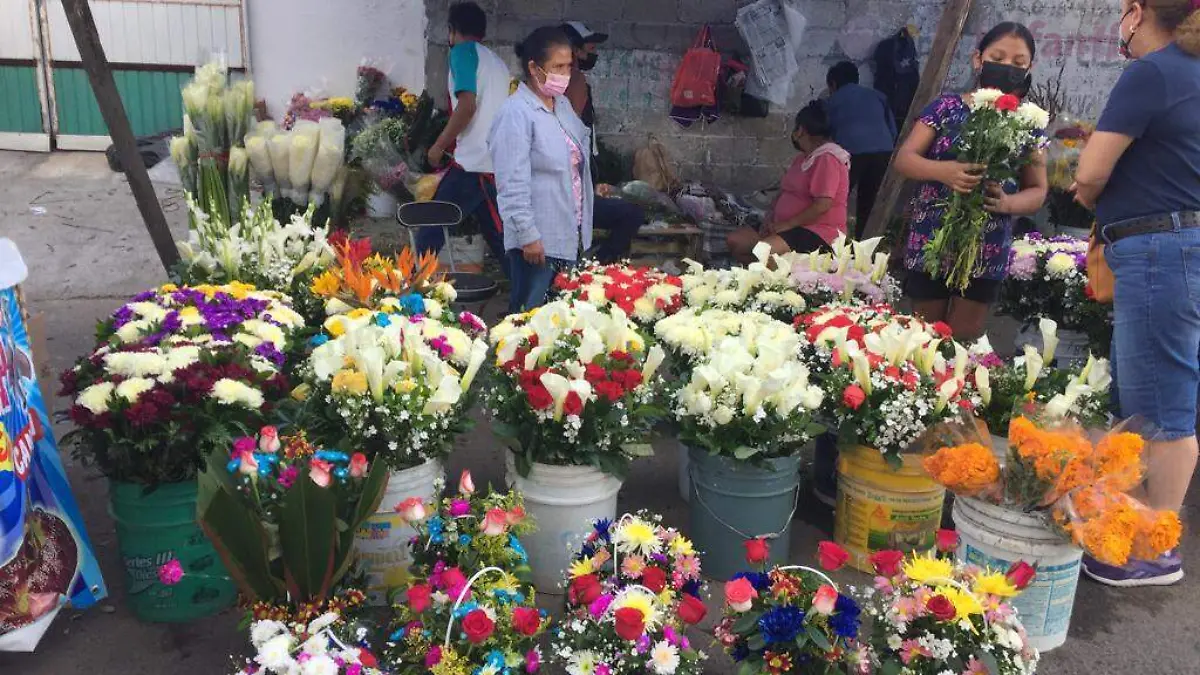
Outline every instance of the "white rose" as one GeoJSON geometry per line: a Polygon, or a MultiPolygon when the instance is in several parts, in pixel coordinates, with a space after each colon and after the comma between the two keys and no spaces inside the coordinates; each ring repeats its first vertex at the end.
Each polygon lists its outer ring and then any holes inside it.
{"type": "Polygon", "coordinates": [[[84,389],[77,398],[77,403],[87,409],[93,414],[99,415],[109,410],[108,401],[114,390],[114,385],[109,382],[103,382],[89,386],[84,389]]]}
{"type": "Polygon", "coordinates": [[[726,425],[730,423],[734,416],[734,411],[726,405],[718,405],[712,412],[712,416],[715,422],[719,425],[726,425]]]}
{"type": "Polygon", "coordinates": [[[227,378],[223,378],[214,383],[210,396],[219,402],[228,405],[242,405],[251,409],[258,409],[265,403],[261,392],[241,382],[227,378]]]}
{"type": "Polygon", "coordinates": [[[441,316],[443,311],[443,307],[442,304],[435,300],[428,298],[424,299],[424,308],[426,316],[437,318],[441,316]]]}
{"type": "Polygon", "coordinates": [[[115,391],[117,396],[131,403],[135,403],[141,394],[151,389],[154,385],[154,381],[146,378],[135,377],[126,380],[117,385],[115,391]]]}

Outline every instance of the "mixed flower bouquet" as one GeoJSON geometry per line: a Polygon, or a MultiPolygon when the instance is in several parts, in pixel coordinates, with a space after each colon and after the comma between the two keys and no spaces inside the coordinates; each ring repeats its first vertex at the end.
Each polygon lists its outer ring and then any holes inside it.
{"type": "Polygon", "coordinates": [[[683,385],[674,393],[672,411],[680,426],[680,437],[686,444],[741,461],[773,458],[792,454],[823,430],[812,419],[822,404],[823,390],[809,380],[808,368],[800,357],[801,339],[789,325],[757,312],[733,313],[718,310],[698,312],[690,308],[659,322],[656,329],[667,346],[691,358],[680,369],[683,385]]]}
{"type": "Polygon", "coordinates": [[[303,323],[279,295],[236,283],[225,286],[178,287],[170,285],[140,294],[98,327],[99,345],[62,376],[62,394],[73,398],[70,415],[77,428],[67,436],[82,461],[96,464],[110,480],[149,484],[191,480],[212,450],[227,448],[234,439],[260,427],[276,402],[285,397],[290,385],[281,371],[284,350],[291,333],[303,323]]]}
{"type": "Polygon", "coordinates": [[[601,307],[615,306],[620,308],[627,316],[644,326],[678,311],[682,306],[682,282],[680,278],[652,268],[634,266],[624,263],[606,265],[592,262],[578,268],[559,273],[553,282],[554,288],[565,298],[589,303],[601,307]]]}
{"type": "Polygon", "coordinates": [[[760,243],[753,251],[758,260],[745,267],[734,267],[726,269],[706,269],[696,261],[684,260],[689,269],[681,278],[685,304],[695,309],[720,309],[730,311],[753,311],[765,313],[783,321],[790,321],[807,307],[805,299],[793,286],[790,276],[791,266],[785,257],[771,255],[769,245],[760,243]]]}
{"type": "Polygon", "coordinates": [[[265,426],[254,436],[239,436],[228,450],[215,453],[199,482],[198,519],[247,601],[285,605],[325,601],[337,590],[354,561],[354,535],[359,526],[377,510],[387,483],[388,470],[382,463],[369,464],[364,454],[317,448],[302,432],[281,436],[274,426],[265,426]]]}
{"type": "Polygon", "coordinates": [[[241,663],[235,675],[295,675],[299,673],[327,675],[382,675],[377,659],[367,647],[364,638],[369,631],[366,627],[348,622],[336,612],[328,612],[307,622],[286,623],[280,620],[268,619],[256,621],[250,625],[250,640],[255,654],[241,663]]]}
{"type": "Polygon", "coordinates": [[[1049,122],[1048,114],[1032,102],[1021,103],[1018,97],[992,89],[980,89],[969,96],[970,116],[962,125],[954,148],[958,161],[987,166],[985,180],[979,188],[967,194],[953,193],[947,201],[940,226],[924,248],[925,272],[938,279],[944,279],[950,288],[965,289],[970,284],[979,262],[984,229],[992,216],[984,207],[987,186],[991,183],[1005,183],[1019,180],[1020,172],[1046,144],[1045,129],[1049,122]]]}
{"type": "MultiPolygon", "coordinates": [[[[450,283],[439,280],[436,255],[431,253],[417,257],[407,246],[391,259],[371,252],[369,239],[335,241],[336,263],[314,278],[308,290],[324,304],[325,313],[331,317],[347,314],[355,309],[394,312],[403,310],[410,314],[424,314],[443,319],[443,312],[458,297],[450,283]]],[[[327,325],[326,329],[336,336],[340,334],[333,324],[327,325]]]]}
{"type": "Polygon", "coordinates": [[[417,97],[404,93],[399,107],[378,104],[367,110],[350,148],[350,159],[364,168],[377,187],[398,197],[409,198],[422,174],[422,169],[425,165],[425,151],[430,145],[430,132],[435,123],[436,111],[431,97],[424,93],[417,97]],[[410,103],[402,103],[406,97],[410,103]]]}
{"type": "Polygon", "coordinates": [[[868,304],[891,303],[898,301],[901,295],[899,282],[888,274],[889,254],[875,251],[883,239],[878,237],[862,241],[850,241],[842,234],[832,243],[832,252],[792,253],[782,256],[790,262],[792,287],[804,297],[808,305],[814,307],[837,301],[847,304],[868,304]]]}
{"type": "Polygon", "coordinates": [[[1049,184],[1048,204],[1052,221],[1055,225],[1083,230],[1090,229],[1094,221],[1094,214],[1075,200],[1075,194],[1071,189],[1081,153],[1094,130],[1094,125],[1075,120],[1060,118],[1054,123],[1047,152],[1047,164],[1049,184]]]}
{"type": "Polygon", "coordinates": [[[805,340],[804,356],[817,377],[821,378],[825,391],[824,415],[839,426],[842,444],[861,444],[879,450],[890,464],[898,464],[903,454],[933,426],[956,415],[960,409],[973,409],[978,403],[978,395],[967,387],[968,350],[950,339],[950,328],[941,322],[930,325],[915,318],[894,313],[889,306],[856,306],[829,305],[796,319],[797,328],[805,340]]]}
{"type": "Polygon", "coordinates": [[[863,639],[870,644],[872,672],[941,675],[949,673],[968,675],[1031,675],[1036,672],[1040,654],[1030,644],[1016,611],[1008,602],[1032,581],[1035,570],[1025,563],[1018,563],[1005,574],[952,560],[914,554],[907,558],[899,551],[884,550],[874,553],[871,561],[877,574],[873,588],[863,594],[869,629],[863,639]]]}
{"type": "Polygon", "coordinates": [[[623,516],[614,523],[607,520],[597,521],[573,560],[568,578],[567,613],[554,633],[551,649],[552,656],[570,675],[623,674],[687,675],[701,673],[706,655],[694,648],[684,633],[685,626],[700,623],[707,611],[701,596],[704,591],[699,559],[691,541],[676,530],[662,525],[660,516],[641,512],[623,516]]]}
{"type": "MultiPolygon", "coordinates": [[[[860,629],[861,609],[853,597],[842,593],[826,575],[817,570],[800,566],[777,567],[768,571],[764,566],[769,559],[766,541],[762,539],[746,540],[747,560],[757,571],[740,572],[724,585],[725,601],[722,621],[715,627],[714,636],[734,661],[740,664],[741,672],[808,675],[821,675],[838,672],[863,672],[862,666],[869,663],[869,656],[857,641],[860,629]]],[[[836,546],[824,541],[823,547],[836,546]]]]}
{"type": "Polygon", "coordinates": [[[999,310],[1028,326],[1045,316],[1056,320],[1062,328],[1087,333],[1092,350],[1106,351],[1111,337],[1111,322],[1109,318],[1109,308],[1094,301],[1088,284],[1086,264],[1088,245],[1086,240],[1063,236],[1047,239],[1036,233],[1014,241],[1010,255],[1010,271],[1003,284],[999,310]]]}
{"type": "Polygon", "coordinates": [[[478,495],[469,472],[463,472],[456,494],[443,500],[435,507],[410,497],[395,508],[419,532],[410,544],[416,580],[395,604],[384,659],[392,672],[446,675],[499,674],[505,672],[537,673],[542,658],[536,641],[549,625],[548,614],[536,608],[534,589],[523,580],[528,578],[528,559],[518,538],[536,527],[526,515],[519,493],[478,495]]]}
{"type": "Polygon", "coordinates": [[[301,372],[308,386],[303,393],[302,416],[314,437],[329,445],[359,449],[374,461],[382,461],[395,471],[448,455],[455,436],[467,428],[472,384],[486,358],[488,346],[482,338],[483,326],[478,318],[466,312],[449,324],[422,314],[404,315],[358,310],[346,316],[334,339],[313,338],[316,345],[301,372]]]}
{"type": "Polygon", "coordinates": [[[931,477],[957,494],[1025,512],[1038,512],[1096,559],[1114,566],[1123,566],[1131,555],[1150,561],[1177,546],[1182,528],[1177,514],[1171,510],[1155,511],[1126,494],[1144,481],[1144,440],[1137,434],[1121,431],[1111,432],[1094,444],[1078,424],[1033,413],[1031,417],[1019,416],[1012,420],[1008,433],[1010,448],[1006,462],[1001,466],[989,447],[975,441],[942,448],[925,459],[924,464],[931,477]]]}
{"type": "Polygon", "coordinates": [[[493,418],[493,431],[511,450],[519,474],[528,475],[533,463],[594,466],[610,474],[623,477],[632,458],[651,453],[647,439],[651,427],[663,413],[658,404],[664,385],[656,374],[666,355],[659,346],[648,346],[636,327],[618,307],[599,308],[586,303],[558,300],[521,314],[510,315],[491,330],[490,339],[496,350],[497,373],[487,394],[487,404],[493,418]]]}

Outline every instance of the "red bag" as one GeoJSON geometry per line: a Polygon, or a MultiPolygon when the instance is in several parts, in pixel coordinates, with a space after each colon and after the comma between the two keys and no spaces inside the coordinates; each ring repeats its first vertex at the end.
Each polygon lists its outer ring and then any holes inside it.
{"type": "Polygon", "coordinates": [[[692,108],[717,105],[716,91],[721,65],[721,57],[715,48],[710,29],[706,24],[697,35],[692,47],[685,53],[675,75],[671,91],[671,103],[675,106],[692,108]]]}

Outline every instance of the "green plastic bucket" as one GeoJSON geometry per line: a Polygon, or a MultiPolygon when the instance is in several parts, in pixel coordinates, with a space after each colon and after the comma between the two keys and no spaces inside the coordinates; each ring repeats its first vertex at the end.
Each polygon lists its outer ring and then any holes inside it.
{"type": "Polygon", "coordinates": [[[215,614],[232,605],[236,597],[236,589],[218,555],[199,525],[196,516],[197,486],[195,482],[163,484],[146,494],[144,485],[111,481],[110,486],[110,514],[115,521],[120,552],[126,572],[126,601],[139,620],[160,623],[187,622],[215,614]],[[184,576],[178,584],[167,586],[159,581],[159,568],[176,558],[184,569],[184,576]]]}
{"type": "Polygon", "coordinates": [[[710,454],[703,450],[691,448],[689,458],[692,489],[690,504],[691,530],[696,548],[701,552],[703,572],[708,577],[719,580],[727,580],[737,572],[749,569],[745,556],[744,541],[749,538],[767,536],[770,546],[769,568],[786,562],[790,545],[791,521],[796,509],[799,486],[799,457],[788,457],[768,460],[758,466],[710,454]]]}

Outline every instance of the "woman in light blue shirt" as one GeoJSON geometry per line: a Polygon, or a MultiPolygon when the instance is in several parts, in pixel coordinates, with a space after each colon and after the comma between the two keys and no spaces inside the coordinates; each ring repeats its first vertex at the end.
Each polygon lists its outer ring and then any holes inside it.
{"type": "Polygon", "coordinates": [[[543,304],[554,277],[561,268],[573,266],[592,241],[592,180],[586,152],[590,145],[589,131],[563,94],[570,79],[573,55],[569,38],[557,27],[538,28],[515,49],[522,65],[523,82],[501,108],[492,126],[489,141],[497,188],[497,203],[504,228],[504,244],[511,274],[510,312],[520,312],[543,304]]]}

